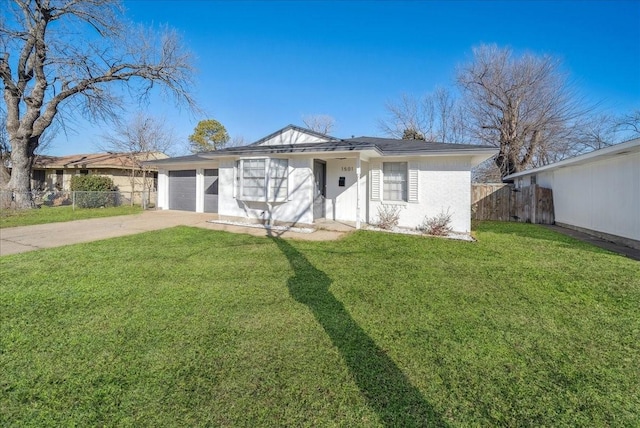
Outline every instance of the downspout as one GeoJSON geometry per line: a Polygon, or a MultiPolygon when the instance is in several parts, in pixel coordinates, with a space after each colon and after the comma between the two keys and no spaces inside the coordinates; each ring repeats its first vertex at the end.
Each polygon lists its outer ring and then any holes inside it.
{"type": "Polygon", "coordinates": [[[359,152],[356,161],[356,229],[361,229],[360,211],[361,213],[360,200],[360,186],[361,164],[360,155],[359,152]]]}

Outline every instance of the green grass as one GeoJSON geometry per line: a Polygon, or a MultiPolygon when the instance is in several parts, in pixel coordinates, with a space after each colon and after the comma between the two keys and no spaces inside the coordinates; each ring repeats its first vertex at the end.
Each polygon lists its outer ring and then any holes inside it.
{"type": "Polygon", "coordinates": [[[51,207],[43,206],[37,209],[23,210],[0,210],[0,228],[34,225],[39,224],[61,222],[91,218],[106,217],[133,214],[142,212],[142,208],[139,206],[124,205],[119,207],[99,208],[76,208],[75,210],[70,206],[51,207]]]}
{"type": "Polygon", "coordinates": [[[358,231],[341,241],[320,243],[254,237],[184,227],[0,258],[0,426],[322,426],[362,427],[451,426],[640,426],[640,264],[534,225],[487,223],[479,225],[476,243],[358,231]]]}

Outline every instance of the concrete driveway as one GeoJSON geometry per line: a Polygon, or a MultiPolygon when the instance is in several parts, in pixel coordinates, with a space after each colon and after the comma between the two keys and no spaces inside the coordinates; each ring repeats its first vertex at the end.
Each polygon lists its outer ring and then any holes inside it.
{"type": "MultiPolygon", "coordinates": [[[[217,218],[217,214],[209,214],[163,210],[161,211],[146,211],[140,214],[63,222],[29,226],[6,228],[0,229],[0,256],[93,241],[157,230],[182,225],[247,234],[258,236],[267,236],[267,231],[263,228],[248,227],[211,223],[207,222],[217,218]]],[[[312,233],[278,232],[280,236],[287,238],[313,240],[334,240],[343,236],[344,232],[324,230],[318,230],[312,233]]]]}

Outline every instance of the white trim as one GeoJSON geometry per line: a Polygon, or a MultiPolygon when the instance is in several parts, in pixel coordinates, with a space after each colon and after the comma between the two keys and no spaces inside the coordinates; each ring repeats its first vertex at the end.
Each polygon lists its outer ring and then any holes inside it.
{"type": "Polygon", "coordinates": [[[204,168],[196,168],[196,206],[195,211],[199,213],[204,213],[204,168]]]}

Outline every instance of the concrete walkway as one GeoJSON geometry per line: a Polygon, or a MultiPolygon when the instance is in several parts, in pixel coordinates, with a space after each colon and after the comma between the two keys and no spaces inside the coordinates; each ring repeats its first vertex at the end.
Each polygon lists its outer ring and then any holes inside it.
{"type": "MultiPolygon", "coordinates": [[[[213,223],[207,222],[217,218],[217,214],[209,214],[163,210],[161,211],[146,211],[140,214],[63,222],[38,225],[7,228],[0,229],[0,256],[93,241],[157,230],[183,225],[203,228],[207,229],[249,234],[256,236],[267,236],[269,232],[265,228],[248,227],[213,223]]],[[[341,238],[346,232],[322,229],[309,233],[298,233],[290,231],[273,231],[275,235],[285,238],[309,240],[333,240],[341,238]]]]}
{"type": "Polygon", "coordinates": [[[554,225],[546,225],[546,227],[554,231],[591,244],[598,247],[630,258],[635,260],[640,261],[640,250],[618,244],[575,230],[554,225]]]}

